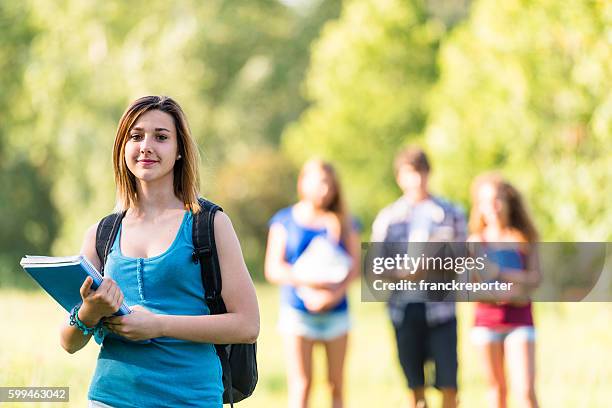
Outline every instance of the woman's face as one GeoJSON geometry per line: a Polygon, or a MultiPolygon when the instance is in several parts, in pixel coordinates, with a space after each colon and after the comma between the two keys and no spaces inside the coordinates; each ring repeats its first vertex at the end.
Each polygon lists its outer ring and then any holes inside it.
{"type": "Polygon", "coordinates": [[[499,197],[498,190],[492,183],[483,183],[479,188],[477,194],[477,203],[478,209],[482,216],[486,224],[497,223],[501,220],[503,208],[503,200],[499,197]]]}
{"type": "Polygon", "coordinates": [[[166,177],[173,177],[173,169],[178,153],[178,144],[175,124],[172,116],[165,112],[158,110],[152,110],[146,112],[139,117],[129,133],[125,148],[125,160],[128,168],[138,180],[150,182],[166,177]]]}
{"type": "Polygon", "coordinates": [[[317,208],[326,208],[331,201],[335,193],[332,177],[322,169],[318,167],[313,166],[304,171],[300,181],[300,190],[302,198],[303,199],[310,202],[317,208]]]}

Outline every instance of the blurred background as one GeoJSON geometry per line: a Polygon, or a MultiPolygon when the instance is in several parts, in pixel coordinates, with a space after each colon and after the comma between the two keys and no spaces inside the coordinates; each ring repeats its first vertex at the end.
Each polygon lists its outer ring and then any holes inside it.
{"type": "MultiPolygon", "coordinates": [[[[39,292],[17,263],[23,254],[77,254],[86,228],[113,210],[114,192],[111,153],[117,122],[129,102],[143,95],[162,94],[174,97],[185,109],[203,157],[201,190],[205,196],[220,204],[232,218],[262,303],[261,384],[248,406],[283,406],[285,389],[282,359],[275,344],[276,289],[262,282],[268,219],[279,209],[295,201],[296,170],[308,158],[317,154],[337,164],[350,207],[364,227],[362,239],[367,241],[374,214],[401,194],[393,178],[391,162],[396,150],[404,144],[420,143],[432,158],[432,190],[469,208],[469,186],[475,174],[497,168],[524,194],[544,241],[610,241],[612,237],[612,31],[612,3],[604,0],[403,0],[253,0],[163,1],[0,0],[0,339],[0,385],[73,385],[75,406],[83,405],[98,346],[89,343],[86,368],[80,362],[86,357],[60,352],[56,328],[64,317],[49,297],[39,292]],[[38,319],[37,328],[23,319],[38,319]]],[[[540,375],[544,406],[603,406],[612,399],[612,354],[609,349],[612,335],[605,327],[612,316],[610,304],[571,305],[537,304],[536,314],[555,346],[540,341],[538,361],[556,375],[540,375]],[[570,366],[557,360],[571,349],[579,354],[570,366]]],[[[404,388],[383,306],[359,303],[358,288],[352,290],[357,332],[348,368],[357,370],[347,385],[350,406],[369,406],[388,394],[390,407],[403,401],[404,388]],[[380,341],[356,340],[375,331],[381,332],[380,341]]],[[[476,369],[462,371],[462,398],[479,406],[484,389],[476,369]]],[[[470,305],[461,305],[460,318],[469,326],[470,305]]]]}

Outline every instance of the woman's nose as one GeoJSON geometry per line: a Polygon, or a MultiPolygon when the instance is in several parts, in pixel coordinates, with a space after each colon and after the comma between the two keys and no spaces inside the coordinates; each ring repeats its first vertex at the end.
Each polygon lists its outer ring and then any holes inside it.
{"type": "Polygon", "coordinates": [[[150,142],[150,137],[146,136],[144,137],[143,137],[140,144],[140,148],[141,152],[150,151],[151,151],[150,142]]]}

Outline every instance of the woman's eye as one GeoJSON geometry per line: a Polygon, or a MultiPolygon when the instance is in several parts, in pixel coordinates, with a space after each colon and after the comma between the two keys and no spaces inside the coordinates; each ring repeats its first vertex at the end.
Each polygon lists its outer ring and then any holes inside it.
{"type": "Polygon", "coordinates": [[[132,140],[136,140],[140,138],[141,136],[138,134],[134,134],[130,135],[130,137],[132,140]]]}
{"type": "Polygon", "coordinates": [[[158,139],[163,140],[165,140],[169,138],[165,135],[158,135],[158,139]]]}

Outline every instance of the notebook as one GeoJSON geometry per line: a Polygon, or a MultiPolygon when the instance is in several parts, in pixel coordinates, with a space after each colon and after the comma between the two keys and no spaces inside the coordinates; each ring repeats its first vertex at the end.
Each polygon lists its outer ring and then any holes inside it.
{"type": "MultiPolygon", "coordinates": [[[[25,271],[52,297],[69,313],[77,304],[81,303],[80,289],[87,276],[91,276],[93,280],[91,287],[95,291],[102,282],[103,277],[89,261],[82,255],[63,257],[35,256],[27,255],[21,259],[20,264],[25,271]]],[[[105,326],[102,339],[96,338],[96,342],[100,345],[104,337],[108,337],[131,343],[145,344],[150,343],[155,339],[136,341],[130,340],[109,331],[105,326]]],[[[120,316],[132,313],[125,301],[114,315],[120,316]]]]}
{"type": "Polygon", "coordinates": [[[339,246],[323,236],[317,236],[310,242],[308,246],[296,261],[292,268],[292,273],[302,281],[316,283],[328,283],[332,284],[342,282],[347,276],[351,267],[352,261],[349,255],[339,246]]]}
{"type": "MultiPolygon", "coordinates": [[[[33,256],[27,255],[21,259],[20,264],[25,271],[51,296],[69,313],[77,304],[81,303],[80,289],[87,276],[91,276],[93,280],[92,286],[92,290],[96,290],[102,282],[103,277],[89,261],[82,255],[63,257],[33,256]]],[[[131,312],[128,306],[124,302],[114,316],[128,315],[131,312]]]]}

